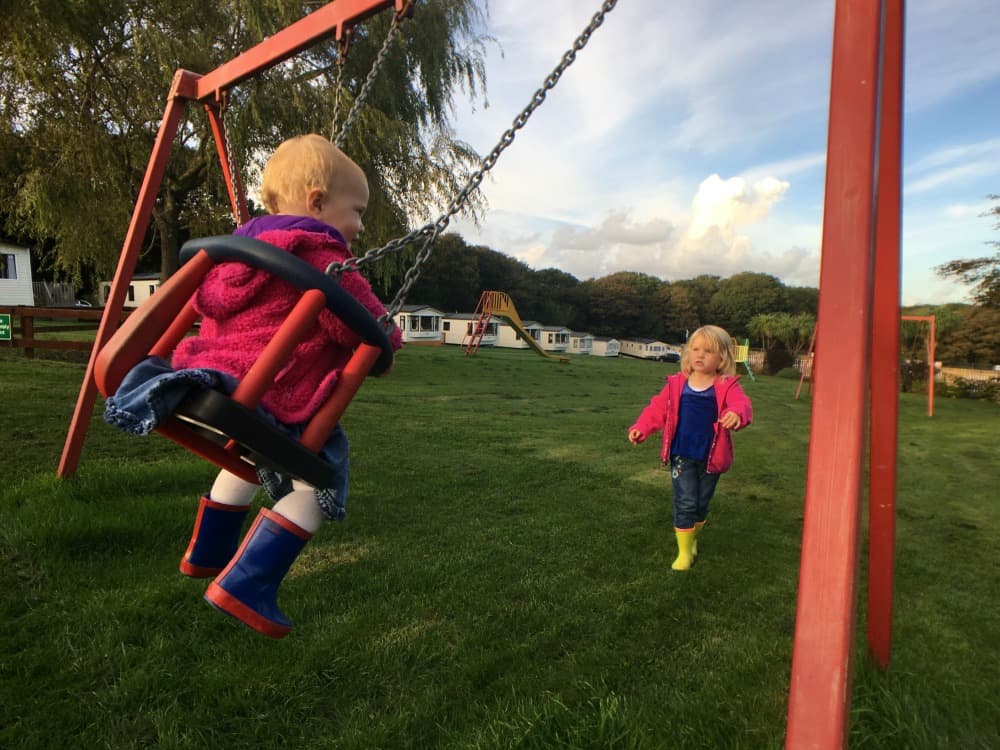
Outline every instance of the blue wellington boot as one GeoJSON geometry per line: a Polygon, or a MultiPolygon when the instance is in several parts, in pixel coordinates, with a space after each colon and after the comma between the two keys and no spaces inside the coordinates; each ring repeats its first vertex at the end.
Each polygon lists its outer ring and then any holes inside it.
{"type": "Polygon", "coordinates": [[[196,578],[208,578],[216,575],[230,562],[239,545],[239,535],[248,512],[249,506],[237,506],[218,503],[204,496],[200,499],[199,507],[191,539],[180,563],[180,571],[185,575],[196,578]]]}
{"type": "Polygon", "coordinates": [[[291,631],[292,624],[278,606],[276,597],[278,587],[294,561],[312,535],[284,517],[266,508],[261,510],[236,554],[219,576],[209,586],[204,597],[213,606],[266,636],[281,639],[291,631]]]}

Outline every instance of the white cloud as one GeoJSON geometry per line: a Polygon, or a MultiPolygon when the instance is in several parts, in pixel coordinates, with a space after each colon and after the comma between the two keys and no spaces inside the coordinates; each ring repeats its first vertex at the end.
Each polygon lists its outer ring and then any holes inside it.
{"type": "Polygon", "coordinates": [[[789,183],[772,177],[765,177],[750,185],[742,176],[723,180],[716,173],[703,180],[694,199],[694,214],[687,236],[695,240],[701,237],[711,228],[717,228],[723,237],[734,239],[734,232],[738,225],[756,222],[763,218],[782,197],[789,187],[789,183]]]}
{"type": "MultiPolygon", "coordinates": [[[[537,268],[554,266],[582,278],[637,269],[673,280],[707,272],[725,276],[745,269],[771,273],[791,284],[816,285],[821,230],[834,4],[786,0],[739,4],[726,0],[632,0],[618,4],[504,155],[482,188],[490,206],[481,228],[465,230],[463,221],[452,225],[470,241],[510,254],[537,268]]],[[[922,0],[907,7],[906,148],[904,174],[904,284],[927,289],[944,252],[970,257],[996,235],[977,202],[1000,185],[1000,140],[989,126],[999,114],[1000,59],[993,51],[1000,27],[994,0],[922,0]],[[959,108],[972,93],[975,110],[959,108]]],[[[506,56],[491,54],[488,75],[489,109],[457,121],[458,135],[486,154],[600,5],[576,0],[490,0],[491,28],[506,56]]]]}

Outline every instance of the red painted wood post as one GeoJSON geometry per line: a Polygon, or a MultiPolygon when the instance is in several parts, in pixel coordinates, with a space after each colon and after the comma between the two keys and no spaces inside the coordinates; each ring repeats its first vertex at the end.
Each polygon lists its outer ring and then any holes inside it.
{"type": "Polygon", "coordinates": [[[877,0],[837,0],[835,12],[823,232],[815,371],[795,636],[792,663],[786,742],[787,748],[845,748],[851,680],[857,585],[861,485],[866,429],[871,326],[875,155],[878,58],[882,3],[877,0]]]}
{"type": "Polygon", "coordinates": [[[871,437],[870,441],[868,585],[867,596],[867,637],[870,652],[876,665],[883,670],[888,668],[891,656],[895,543],[895,520],[899,387],[901,170],[902,133],[904,0],[887,0],[883,44],[878,181],[871,370],[871,437]]]}
{"type": "Polygon", "coordinates": [[[97,395],[94,373],[95,360],[101,349],[114,333],[120,320],[128,287],[133,275],[142,248],[154,205],[170,155],[178,126],[188,101],[179,93],[189,81],[189,73],[179,70],[175,75],[164,113],[126,236],[81,387],[56,475],[62,478],[74,475],[78,465],[97,395]]]}

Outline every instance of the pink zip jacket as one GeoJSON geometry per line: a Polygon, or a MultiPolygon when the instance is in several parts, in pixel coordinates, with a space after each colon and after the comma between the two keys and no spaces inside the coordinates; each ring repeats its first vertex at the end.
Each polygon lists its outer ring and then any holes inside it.
{"type": "MultiPolygon", "coordinates": [[[[193,303],[202,317],[199,335],[183,340],[173,353],[172,366],[176,369],[209,368],[242,378],[274,335],[300,295],[292,286],[262,271],[237,262],[225,262],[213,268],[203,281],[193,303]]],[[[304,422],[313,416],[332,390],[340,374],[360,340],[356,334],[327,310],[323,310],[313,331],[297,346],[284,369],[279,372],[272,387],[265,394],[260,404],[278,420],[289,425],[304,422]]],[[[257,238],[279,247],[324,271],[331,262],[346,260],[352,254],[342,241],[326,232],[276,229],[260,233],[257,238]]],[[[365,278],[356,272],[346,272],[340,277],[339,284],[376,317],[386,312],[365,278]]],[[[401,347],[401,334],[395,327],[390,336],[394,349],[401,347]]]]}
{"type": "MultiPolygon", "coordinates": [[[[638,442],[642,442],[658,431],[663,430],[661,461],[665,463],[669,460],[671,443],[677,428],[682,390],[689,376],[685,373],[681,372],[669,376],[663,389],[653,397],[629,430],[637,430],[643,435],[638,442]]],[[[739,431],[752,423],[752,408],[750,400],[738,383],[740,377],[720,375],[715,378],[714,385],[719,416],[732,410],[740,419],[739,431]]],[[[717,420],[714,424],[715,433],[705,469],[710,473],[724,473],[733,464],[734,452],[730,430],[723,428],[717,420]]]]}

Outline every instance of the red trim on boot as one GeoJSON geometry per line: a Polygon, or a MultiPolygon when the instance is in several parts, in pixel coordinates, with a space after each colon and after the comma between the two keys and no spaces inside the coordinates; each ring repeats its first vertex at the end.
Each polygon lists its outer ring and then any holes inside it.
{"type": "Polygon", "coordinates": [[[254,520],[237,551],[228,564],[208,587],[204,597],[210,604],[222,612],[244,623],[249,627],[266,636],[278,639],[287,635],[291,630],[291,626],[284,626],[263,616],[232,595],[216,582],[223,579],[240,560],[246,547],[253,538],[261,522],[266,519],[280,526],[285,530],[305,541],[310,540],[313,535],[283,516],[267,508],[262,508],[254,520]]]}
{"type": "Polygon", "coordinates": [[[200,500],[192,534],[189,544],[180,562],[179,569],[184,575],[195,578],[207,578],[212,577],[222,571],[223,567],[209,567],[196,565],[190,562],[189,559],[197,543],[205,508],[209,508],[225,512],[248,513],[249,505],[238,505],[224,504],[210,499],[207,495],[203,495],[200,500]]]}
{"type": "Polygon", "coordinates": [[[304,541],[308,541],[312,538],[312,534],[285,517],[267,508],[263,508],[260,513],[271,521],[277,524],[287,531],[297,536],[304,541]]]}
{"type": "Polygon", "coordinates": [[[276,639],[284,638],[291,630],[291,626],[283,626],[264,617],[227,592],[223,588],[213,581],[209,586],[204,596],[207,601],[220,611],[244,623],[249,627],[266,636],[276,639]]]}

